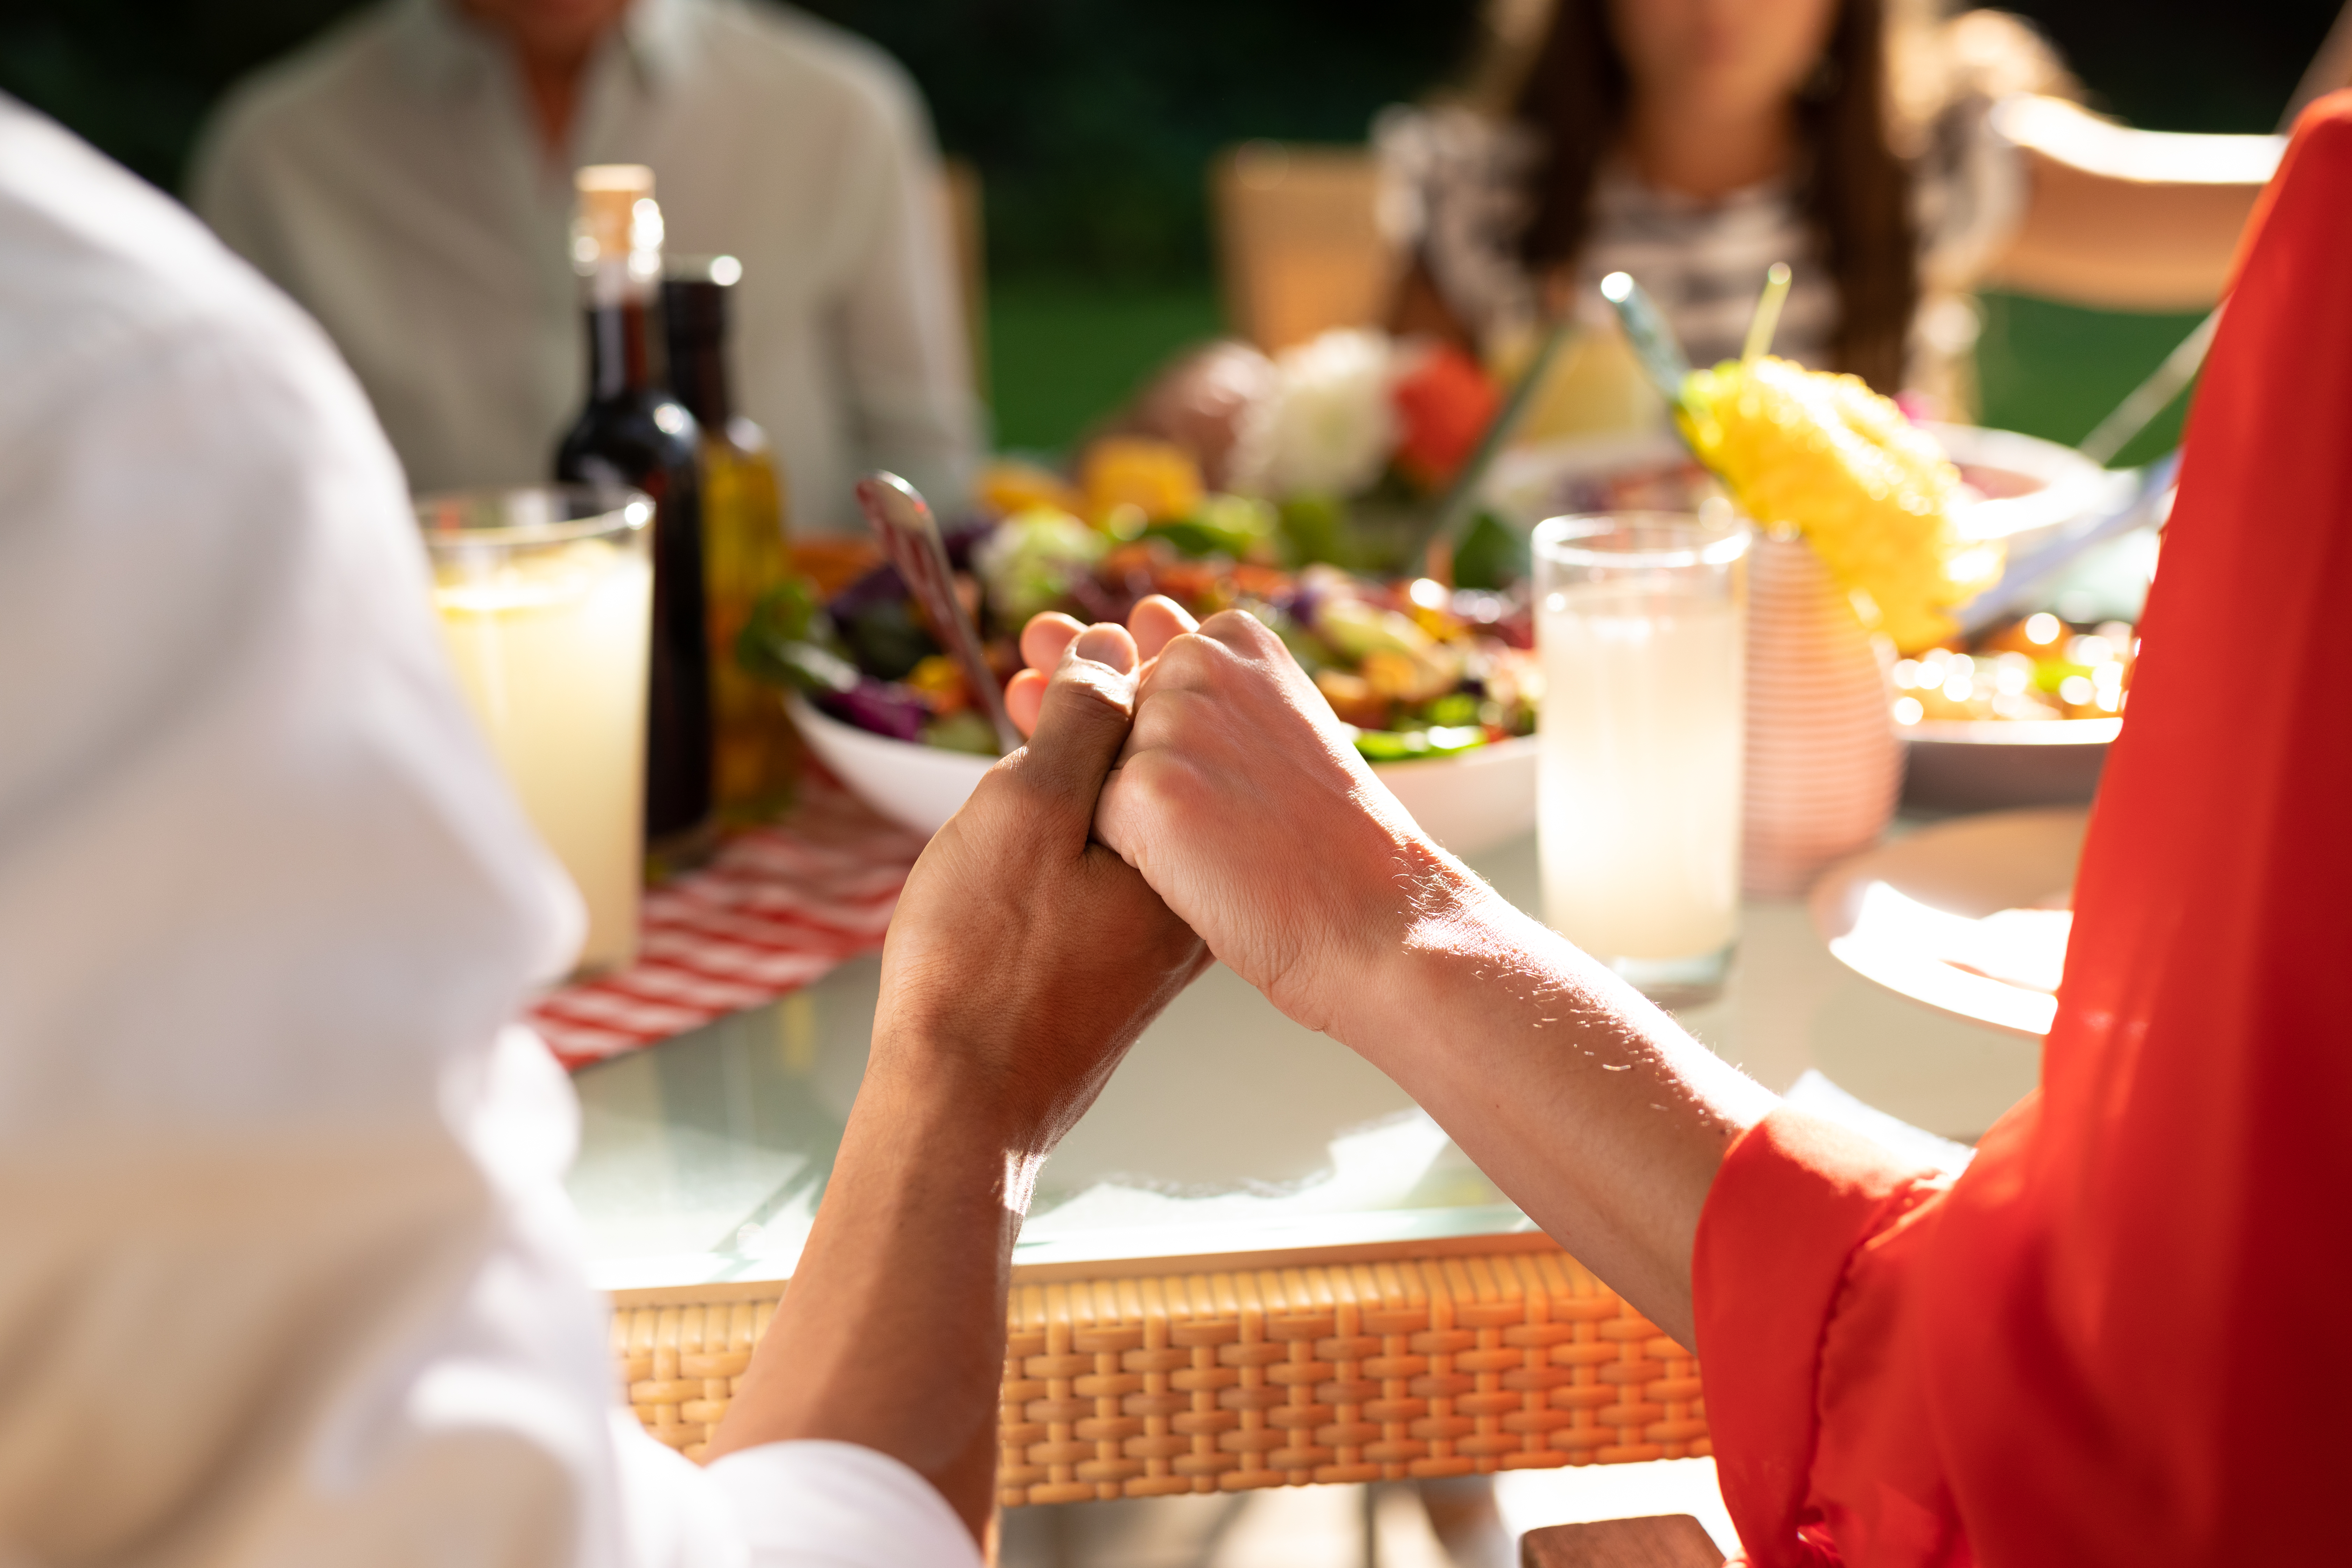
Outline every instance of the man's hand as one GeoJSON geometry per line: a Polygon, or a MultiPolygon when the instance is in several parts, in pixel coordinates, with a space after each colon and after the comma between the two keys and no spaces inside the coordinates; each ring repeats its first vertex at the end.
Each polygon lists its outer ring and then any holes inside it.
{"type": "MultiPolygon", "coordinates": [[[[1215,955],[1308,1028],[1336,1028],[1348,1000],[1370,994],[1363,984],[1442,892],[1479,896],[1485,889],[1434,847],[1366,766],[1327,703],[1273,632],[1245,612],[1227,611],[1201,625],[1171,600],[1155,595],[1139,604],[1129,622],[1144,659],[1134,727],[1097,810],[1097,829],[1205,940],[1215,955]]],[[[1036,616],[1022,637],[1030,668],[1016,677],[1007,699],[1017,722],[1034,711],[1049,670],[1082,629],[1067,616],[1036,616]]]]}
{"type": "Polygon", "coordinates": [[[792,1283],[709,1448],[711,1456],[794,1437],[855,1442],[898,1458],[931,1481],[980,1538],[993,1505],[996,1426],[1011,1254],[1037,1168],[1154,1015],[1207,963],[1203,945],[1124,860],[1090,837],[1103,781],[1128,736],[1139,658],[1127,631],[1105,626],[1066,638],[1055,649],[1052,679],[1031,681],[1031,743],[997,765],[924,852],[910,876],[887,935],[871,1056],[821,1206],[792,1283]]]}
{"type": "Polygon", "coordinates": [[[1093,1100],[1118,1058],[1161,1007],[1207,963],[1204,945],[1118,854],[1090,838],[1103,780],[1128,737],[1139,658],[1129,632],[1111,625],[1081,631],[1074,630],[1052,653],[1053,679],[1030,681],[1031,743],[990,771],[965,807],[935,836],[910,875],[887,940],[869,1078],[904,1074],[952,1084],[968,1113],[998,1119],[1004,1135],[1043,1156],[1093,1100]]]}

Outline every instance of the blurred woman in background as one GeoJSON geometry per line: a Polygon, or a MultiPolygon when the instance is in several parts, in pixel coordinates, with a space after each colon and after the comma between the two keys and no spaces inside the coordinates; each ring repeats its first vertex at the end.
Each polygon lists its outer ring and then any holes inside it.
{"type": "MultiPolygon", "coordinates": [[[[1737,353],[1767,267],[1786,260],[1796,271],[1775,352],[1959,408],[1971,399],[1966,372],[1978,325],[1968,291],[1990,284],[2111,309],[2192,310],[2215,300],[2253,196],[2277,163],[2278,138],[2162,135],[2127,131],[2074,107],[2075,86],[2052,50],[2018,17],[1980,10],[1946,19],[1924,0],[1558,0],[1540,33],[1498,21],[1490,60],[1462,103],[1388,112],[1378,125],[1387,221],[1412,259],[1391,311],[1396,330],[1437,332],[1483,351],[1502,370],[1527,353],[1536,323],[1569,312],[1606,323],[1597,281],[1621,268],[1643,283],[1699,364],[1737,353]]],[[[1592,427],[1646,422],[1656,406],[1630,374],[1605,374],[1590,345],[1553,389],[1537,426],[1592,427]]]]}

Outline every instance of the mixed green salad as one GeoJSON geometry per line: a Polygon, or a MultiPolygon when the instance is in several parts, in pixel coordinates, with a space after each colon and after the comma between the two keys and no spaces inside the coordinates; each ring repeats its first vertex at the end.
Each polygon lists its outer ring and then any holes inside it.
{"type": "MultiPolygon", "coordinates": [[[[1533,731],[1541,683],[1525,593],[1450,588],[1430,578],[1383,583],[1325,563],[1282,566],[1284,518],[1263,500],[1209,493],[1181,515],[1147,521],[1131,509],[1099,527],[1062,508],[1039,504],[957,528],[947,538],[960,591],[982,634],[992,676],[1002,685],[1019,668],[1018,633],[1034,614],[1057,609],[1087,622],[1121,621],[1143,596],[1163,594],[1201,617],[1234,607],[1250,612],[1277,634],[1347,725],[1361,754],[1376,763],[1450,754],[1533,731]]],[[[831,716],[881,736],[992,756],[997,744],[957,662],[948,656],[893,566],[875,564],[828,595],[809,576],[792,579],[763,599],[738,643],[738,660],[754,676],[800,691],[831,716]]]]}

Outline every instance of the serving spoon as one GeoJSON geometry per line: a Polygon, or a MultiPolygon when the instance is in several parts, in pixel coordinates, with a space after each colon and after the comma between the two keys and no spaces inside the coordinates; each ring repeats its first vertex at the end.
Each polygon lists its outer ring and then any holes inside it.
{"type": "Polygon", "coordinates": [[[877,470],[859,480],[855,489],[858,504],[895,566],[961,668],[973,698],[991,722],[1003,755],[1025,744],[1004,706],[1001,689],[986,661],[978,630],[955,592],[952,570],[940,532],[928,503],[910,483],[891,472],[877,470]]]}

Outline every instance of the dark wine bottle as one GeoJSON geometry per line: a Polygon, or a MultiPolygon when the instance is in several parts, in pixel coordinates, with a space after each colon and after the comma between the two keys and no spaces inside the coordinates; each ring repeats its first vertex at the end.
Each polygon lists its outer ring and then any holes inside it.
{"type": "Polygon", "coordinates": [[[585,405],[558,447],[555,476],[562,481],[625,484],[646,491],[656,502],[652,541],[654,576],[646,763],[646,827],[649,857],[656,862],[690,857],[711,817],[712,727],[698,460],[700,435],[693,416],[669,391],[659,312],[662,226],[650,170],[638,165],[602,165],[580,169],[572,260],[583,279],[589,354],[589,386],[585,405]]]}
{"type": "Polygon", "coordinates": [[[738,825],[771,819],[790,803],[801,763],[801,746],[773,688],[746,673],[736,661],[736,642],[760,600],[789,576],[782,489],[772,445],[761,427],[734,409],[726,357],[729,299],[741,268],[734,258],[672,258],[667,265],[662,294],[672,387],[696,418],[701,436],[704,568],[711,672],[714,807],[722,824],[738,825]]]}

